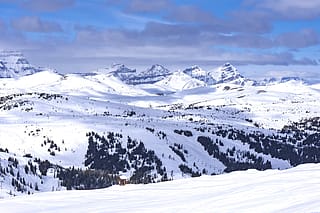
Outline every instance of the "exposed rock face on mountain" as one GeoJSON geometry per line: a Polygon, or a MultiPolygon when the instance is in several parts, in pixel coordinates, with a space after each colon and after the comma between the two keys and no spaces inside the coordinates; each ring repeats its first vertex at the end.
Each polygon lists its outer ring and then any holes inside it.
{"type": "Polygon", "coordinates": [[[262,81],[257,82],[257,85],[262,86],[276,84],[283,83],[291,81],[294,81],[306,83],[307,82],[303,79],[299,77],[285,77],[277,78],[273,77],[271,78],[262,80],[262,81]]]}
{"type": "Polygon", "coordinates": [[[152,65],[152,67],[145,71],[141,72],[140,73],[135,70],[137,69],[131,69],[122,64],[117,64],[112,66],[112,67],[107,69],[108,73],[111,73],[122,81],[126,83],[127,84],[135,85],[142,84],[150,84],[163,80],[163,79],[171,74],[171,71],[167,69],[161,65],[157,64],[156,65],[152,65]]]}
{"type": "Polygon", "coordinates": [[[252,84],[251,85],[255,84],[255,82],[246,78],[240,74],[236,68],[232,65],[229,63],[225,63],[225,64],[214,71],[210,72],[210,74],[209,74],[216,82],[215,81],[216,84],[223,83],[231,83],[240,85],[244,85],[248,83],[252,84]]]}
{"type": "MultiPolygon", "coordinates": [[[[304,81],[303,79],[296,77],[283,77],[278,79],[276,78],[265,79],[259,82],[245,77],[240,74],[236,67],[235,67],[229,63],[225,63],[225,64],[212,71],[207,71],[196,65],[181,71],[172,72],[163,66],[158,64],[154,65],[150,68],[145,71],[141,72],[137,72],[137,70],[129,68],[122,64],[116,64],[107,69],[107,73],[111,73],[116,77],[127,84],[131,85],[148,84],[153,84],[162,81],[164,82],[157,84],[160,85],[165,84],[174,86],[169,88],[181,90],[182,88],[181,86],[182,82],[186,83],[187,76],[191,77],[188,80],[190,84],[184,88],[188,89],[208,85],[208,86],[218,84],[225,83],[229,83],[243,86],[246,85],[256,86],[261,85],[259,86],[277,83],[282,83],[293,80],[296,81],[304,81]],[[174,78],[178,82],[175,86],[173,80],[174,78]]],[[[2,66],[0,62],[0,71],[2,66]]]]}
{"type": "Polygon", "coordinates": [[[110,71],[111,72],[119,74],[125,74],[129,73],[133,74],[136,73],[136,69],[131,69],[127,67],[123,64],[115,64],[111,66],[110,71]]]}
{"type": "Polygon", "coordinates": [[[210,75],[208,74],[210,73],[204,70],[198,66],[192,66],[192,67],[185,69],[183,72],[191,77],[204,82],[209,85],[211,85],[215,83],[217,81],[210,75]]]}
{"type": "Polygon", "coordinates": [[[222,66],[216,69],[217,70],[210,71],[204,70],[198,66],[193,66],[184,70],[183,73],[195,79],[205,83],[207,85],[212,85],[224,83],[230,83],[244,86],[245,85],[255,85],[258,83],[254,81],[244,77],[238,71],[234,66],[229,63],[227,63],[222,66]]]}
{"type": "Polygon", "coordinates": [[[116,77],[118,78],[122,81],[128,84],[130,84],[130,79],[134,78],[136,75],[137,74],[136,69],[131,69],[127,67],[123,64],[115,64],[110,67],[112,68],[108,68],[107,71],[112,74],[116,77]]]}
{"type": "Polygon", "coordinates": [[[1,52],[0,53],[0,77],[3,78],[7,78],[18,77],[33,74],[40,71],[42,70],[33,66],[29,64],[29,63],[22,53],[15,51],[3,51],[1,52]]]}
{"type": "Polygon", "coordinates": [[[172,73],[171,72],[171,71],[164,67],[164,66],[157,64],[155,65],[151,65],[153,66],[149,69],[141,73],[141,75],[148,76],[158,77],[161,76],[166,76],[172,73]]]}
{"type": "Polygon", "coordinates": [[[162,80],[171,74],[170,70],[167,69],[161,65],[157,64],[156,65],[152,65],[152,67],[147,70],[140,73],[135,76],[134,78],[130,79],[130,84],[136,85],[139,84],[150,84],[155,83],[162,80]]]}

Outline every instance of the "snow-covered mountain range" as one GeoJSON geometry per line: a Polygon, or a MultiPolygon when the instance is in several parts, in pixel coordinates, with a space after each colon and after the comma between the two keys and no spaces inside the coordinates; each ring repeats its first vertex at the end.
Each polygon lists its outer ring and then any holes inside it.
{"type": "MultiPolygon", "coordinates": [[[[263,170],[270,169],[286,169],[305,163],[318,163],[320,159],[320,115],[320,84],[307,84],[299,79],[287,79],[262,83],[251,80],[241,75],[233,65],[227,63],[220,67],[207,72],[196,66],[180,71],[172,72],[160,65],[155,65],[145,71],[140,72],[120,64],[89,74],[61,74],[48,70],[25,73],[16,70],[14,78],[0,78],[0,173],[3,189],[0,196],[6,196],[67,189],[90,189],[106,187],[117,184],[117,177],[125,174],[131,183],[150,183],[204,175],[219,174],[240,170],[253,169],[263,170]]],[[[9,67],[8,63],[1,62],[9,67]]]]}
{"type": "MultiPolygon", "coordinates": [[[[243,77],[234,66],[229,63],[225,63],[225,64],[215,69],[207,71],[196,65],[185,69],[182,72],[190,77],[194,80],[198,80],[205,83],[207,85],[211,85],[225,83],[231,83],[241,85],[249,84],[254,85],[264,85],[272,83],[276,83],[289,81],[291,80],[302,81],[304,80],[297,77],[284,77],[280,79],[270,78],[259,82],[243,77]]],[[[139,71],[127,67],[123,64],[113,64],[111,67],[103,69],[98,69],[96,72],[83,74],[81,75],[109,74],[119,79],[125,83],[130,85],[151,84],[164,80],[164,82],[168,82],[176,76],[182,76],[181,71],[171,71],[163,66],[158,64],[153,65],[148,69],[144,71],[139,71]]],[[[31,65],[22,53],[17,51],[0,51],[0,78],[7,78],[20,77],[33,74],[37,72],[48,70],[53,71],[48,68],[34,67],[36,66],[31,65]]],[[[199,86],[203,86],[203,84],[198,84],[199,86]]]]}
{"type": "MultiPolygon", "coordinates": [[[[111,65],[113,66],[104,70],[98,70],[98,73],[110,73],[121,80],[127,84],[135,85],[144,84],[152,84],[161,81],[164,82],[159,84],[170,84],[171,80],[174,85],[176,80],[181,84],[183,80],[186,85],[190,79],[193,81],[192,85],[204,86],[204,85],[211,85],[225,83],[231,83],[240,85],[244,85],[249,82],[253,85],[255,82],[244,77],[238,72],[236,68],[229,63],[227,63],[222,66],[216,69],[211,71],[207,71],[202,69],[198,66],[193,66],[182,71],[178,70],[179,71],[172,72],[159,64],[153,65],[145,71],[139,72],[135,69],[131,69],[122,64],[111,65]]],[[[187,89],[192,87],[182,87],[177,85],[174,87],[187,89]]]]}

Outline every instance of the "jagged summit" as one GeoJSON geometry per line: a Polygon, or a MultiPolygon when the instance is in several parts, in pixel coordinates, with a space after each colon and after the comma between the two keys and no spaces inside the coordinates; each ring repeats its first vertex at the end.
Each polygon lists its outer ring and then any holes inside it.
{"type": "Polygon", "coordinates": [[[243,77],[234,66],[229,63],[225,63],[224,65],[220,67],[213,73],[212,74],[214,78],[218,82],[228,82],[236,80],[243,77]]]}
{"type": "Polygon", "coordinates": [[[109,68],[107,69],[111,72],[120,73],[135,73],[136,71],[136,69],[131,69],[126,66],[123,64],[114,64],[109,68]]]}
{"type": "Polygon", "coordinates": [[[256,82],[246,78],[239,73],[236,67],[229,63],[225,63],[224,65],[209,73],[211,74],[209,74],[216,82],[216,84],[223,83],[231,83],[240,85],[244,85],[250,82],[252,85],[256,83],[256,82]]]}
{"type": "Polygon", "coordinates": [[[187,74],[202,75],[206,73],[206,71],[204,71],[201,67],[197,65],[194,65],[190,67],[185,69],[183,72],[187,74]]]}
{"type": "Polygon", "coordinates": [[[197,65],[195,65],[191,67],[184,70],[183,72],[191,77],[204,82],[209,85],[211,85],[215,83],[215,78],[214,80],[210,74],[209,76],[209,72],[208,72],[197,65]]]}
{"type": "Polygon", "coordinates": [[[126,65],[122,64],[112,64],[109,68],[101,69],[98,70],[98,73],[102,73],[112,75],[127,84],[130,84],[130,79],[134,78],[134,77],[137,73],[136,74],[136,69],[132,69],[127,67],[126,65]]]}
{"type": "Polygon", "coordinates": [[[42,70],[31,65],[30,65],[28,61],[21,52],[15,51],[0,51],[0,77],[3,78],[9,78],[23,76],[33,74],[40,71],[42,70]]]}
{"type": "Polygon", "coordinates": [[[169,70],[163,66],[158,64],[154,64],[156,65],[152,65],[151,68],[150,68],[140,74],[144,75],[153,76],[158,76],[171,74],[170,70],[169,70]]]}
{"type": "MultiPolygon", "coordinates": [[[[139,72],[135,69],[129,68],[123,64],[114,64],[109,68],[104,69],[103,72],[106,72],[118,78],[122,81],[127,84],[133,85],[146,84],[152,84],[163,80],[169,77],[174,74],[170,70],[159,64],[155,64],[150,67],[144,71],[139,72]]],[[[223,83],[231,83],[240,85],[244,85],[250,82],[251,86],[257,83],[242,76],[234,66],[229,63],[225,63],[224,65],[212,71],[208,71],[203,69],[199,66],[195,65],[185,69],[181,72],[189,76],[194,79],[202,82],[207,85],[211,85],[223,83]]]]}
{"type": "Polygon", "coordinates": [[[106,69],[107,73],[111,74],[127,84],[135,85],[142,84],[149,84],[157,82],[163,79],[172,73],[171,72],[171,71],[163,66],[158,64],[153,65],[148,69],[144,71],[140,72],[137,72],[137,70],[126,67],[124,64],[113,64],[111,67],[106,69]]]}
{"type": "Polygon", "coordinates": [[[186,69],[183,72],[191,77],[204,82],[208,85],[211,85],[223,83],[232,83],[240,85],[244,85],[249,82],[251,82],[251,84],[255,84],[255,82],[244,77],[239,73],[236,67],[229,63],[225,63],[225,64],[216,69],[212,71],[208,71],[204,70],[198,66],[196,65],[186,69]]]}
{"type": "Polygon", "coordinates": [[[158,64],[154,64],[156,65],[152,65],[151,68],[148,69],[140,73],[138,73],[132,78],[131,78],[129,83],[134,85],[143,84],[150,84],[155,83],[162,80],[168,76],[171,75],[171,71],[163,66],[158,64]]]}
{"type": "Polygon", "coordinates": [[[237,71],[237,70],[233,65],[228,62],[226,63],[222,66],[222,69],[225,71],[229,71],[229,72],[233,71],[237,71]]]}

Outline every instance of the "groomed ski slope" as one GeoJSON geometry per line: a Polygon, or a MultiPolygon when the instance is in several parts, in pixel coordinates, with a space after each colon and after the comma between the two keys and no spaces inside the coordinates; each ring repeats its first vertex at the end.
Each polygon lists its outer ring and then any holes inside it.
{"type": "Polygon", "coordinates": [[[204,176],[197,178],[191,178],[146,185],[137,185],[115,186],[106,189],[85,191],[70,191],[50,192],[37,194],[30,196],[22,196],[0,201],[0,212],[22,212],[26,213],[43,212],[123,212],[291,212],[320,212],[320,164],[305,164],[291,169],[279,171],[279,170],[258,171],[252,170],[235,172],[216,176],[204,176]]]}

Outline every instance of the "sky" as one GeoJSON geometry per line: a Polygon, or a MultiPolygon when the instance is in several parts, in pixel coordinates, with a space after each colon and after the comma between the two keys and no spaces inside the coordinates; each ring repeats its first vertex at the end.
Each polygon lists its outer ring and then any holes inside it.
{"type": "Polygon", "coordinates": [[[156,63],[161,64],[172,69],[182,69],[195,64],[208,68],[215,67],[229,61],[249,75],[258,76],[273,74],[299,75],[309,78],[317,77],[320,63],[320,0],[177,0],[159,0],[155,1],[147,0],[0,0],[0,49],[22,51],[33,64],[54,68],[60,72],[85,72],[109,66],[113,63],[122,63],[132,67],[148,67],[156,63]]]}

